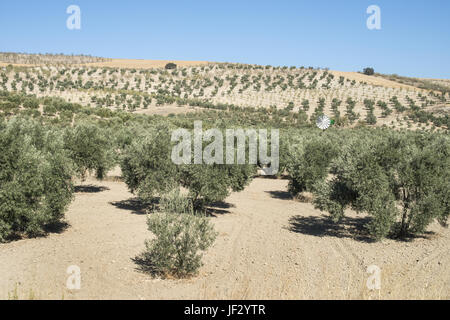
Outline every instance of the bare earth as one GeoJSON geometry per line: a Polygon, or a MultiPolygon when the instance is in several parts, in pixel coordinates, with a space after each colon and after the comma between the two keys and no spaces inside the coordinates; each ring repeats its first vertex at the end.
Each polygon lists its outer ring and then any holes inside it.
{"type": "MultiPolygon", "coordinates": [[[[99,67],[122,68],[133,68],[138,69],[159,68],[163,68],[167,63],[172,62],[182,67],[191,66],[205,65],[210,62],[204,61],[189,61],[167,60],[154,60],[132,59],[110,59],[110,61],[81,64],[92,67],[99,67]]],[[[39,66],[39,64],[16,64],[15,62],[14,66],[28,67],[33,66],[39,66]]],[[[0,62],[0,67],[5,67],[11,63],[0,62]]]]}
{"type": "Polygon", "coordinates": [[[231,195],[227,200],[228,208],[218,208],[215,217],[211,218],[219,235],[213,247],[206,252],[203,259],[204,264],[197,277],[185,280],[158,280],[138,270],[132,259],[144,249],[144,241],[152,236],[146,227],[146,216],[136,204],[124,183],[110,179],[103,181],[88,180],[85,184],[100,187],[78,193],[66,216],[70,226],[65,230],[43,238],[27,239],[0,245],[0,299],[6,299],[16,290],[19,299],[277,299],[372,299],[387,298],[450,299],[450,231],[433,224],[428,239],[420,238],[410,242],[387,240],[380,243],[368,243],[362,235],[354,237],[347,231],[365,218],[350,213],[344,230],[336,230],[312,205],[291,200],[286,192],[287,181],[257,178],[244,192],[231,195]],[[81,268],[81,290],[66,290],[67,268],[74,264],[81,268]],[[365,271],[372,264],[381,268],[381,290],[369,291],[365,284],[370,275],[365,271]]]}
{"type": "Polygon", "coordinates": [[[379,86],[389,88],[398,88],[414,90],[418,90],[422,92],[426,92],[426,90],[419,89],[415,87],[386,79],[382,78],[383,77],[370,76],[356,72],[338,71],[329,71],[337,77],[342,76],[351,80],[366,82],[367,83],[375,86],[379,86]]]}
{"type": "Polygon", "coordinates": [[[88,66],[102,67],[123,68],[148,69],[146,68],[163,68],[167,63],[172,62],[182,67],[191,66],[204,65],[209,63],[205,61],[189,61],[167,60],[149,60],[127,59],[110,59],[112,61],[85,64],[88,66]]]}

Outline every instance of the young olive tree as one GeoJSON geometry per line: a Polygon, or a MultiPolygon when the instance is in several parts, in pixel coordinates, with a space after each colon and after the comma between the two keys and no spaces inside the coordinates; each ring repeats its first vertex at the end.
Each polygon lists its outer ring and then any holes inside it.
{"type": "Polygon", "coordinates": [[[213,244],[217,235],[211,222],[205,217],[188,213],[165,213],[161,212],[150,215],[147,222],[149,231],[153,233],[155,237],[151,240],[145,241],[146,249],[137,259],[145,271],[149,271],[150,273],[164,277],[170,276],[179,278],[188,277],[196,274],[201,265],[202,252],[213,244]]]}

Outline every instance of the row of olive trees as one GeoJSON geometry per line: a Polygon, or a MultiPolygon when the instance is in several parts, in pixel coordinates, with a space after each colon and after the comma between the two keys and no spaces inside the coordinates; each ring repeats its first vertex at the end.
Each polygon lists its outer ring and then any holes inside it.
{"type": "Polygon", "coordinates": [[[59,131],[54,129],[46,129],[37,122],[20,119],[13,119],[6,123],[1,124],[0,132],[0,242],[5,240],[18,233],[25,233],[31,236],[36,236],[45,232],[44,228],[50,224],[59,222],[64,216],[64,212],[72,198],[73,188],[71,179],[73,172],[73,167],[68,152],[63,148],[64,142],[59,131]]]}
{"type": "Polygon", "coordinates": [[[360,130],[330,131],[325,134],[289,134],[289,139],[285,139],[287,153],[283,160],[290,178],[289,189],[295,196],[304,191],[313,192],[315,208],[329,212],[335,222],[341,221],[347,208],[366,213],[372,218],[367,228],[373,238],[380,239],[388,236],[399,237],[423,233],[429,224],[436,221],[446,226],[450,211],[450,139],[445,135],[375,129],[369,130],[360,130]]]}
{"type": "Polygon", "coordinates": [[[117,158],[114,154],[114,143],[107,131],[92,123],[80,123],[74,127],[62,128],[55,126],[46,126],[35,120],[19,117],[0,123],[0,243],[16,235],[38,236],[45,233],[46,228],[63,220],[65,211],[73,196],[73,178],[78,177],[85,179],[87,172],[95,172],[98,178],[102,178],[109,168],[113,166],[117,158]]]}
{"type": "Polygon", "coordinates": [[[195,210],[214,201],[223,200],[231,189],[235,191],[242,190],[254,172],[251,166],[230,167],[188,166],[177,168],[170,159],[170,140],[168,127],[163,125],[133,125],[116,130],[91,122],[81,122],[72,127],[47,126],[35,120],[16,117],[0,123],[0,242],[11,240],[12,237],[25,235],[33,237],[45,234],[50,226],[63,222],[65,212],[73,197],[75,176],[84,180],[88,174],[95,173],[98,179],[104,177],[105,173],[121,159],[124,176],[130,188],[138,193],[144,200],[151,199],[156,195],[161,196],[160,212],[148,218],[149,230],[153,232],[156,238],[146,242],[146,250],[140,257],[151,271],[163,276],[169,275],[182,277],[194,274],[201,265],[201,253],[212,244],[216,236],[212,224],[195,210]],[[190,191],[188,196],[177,194],[174,198],[169,191],[176,187],[185,187],[190,191]]]}
{"type": "MultiPolygon", "coordinates": [[[[372,215],[372,221],[368,228],[371,234],[378,239],[391,235],[402,236],[423,232],[432,221],[437,220],[445,226],[450,210],[450,176],[450,139],[444,134],[430,134],[411,132],[398,132],[386,129],[332,130],[321,134],[312,129],[303,129],[301,133],[294,129],[285,131],[282,137],[280,153],[280,169],[287,172],[290,180],[289,189],[294,195],[307,191],[314,193],[314,203],[318,209],[330,212],[335,221],[341,220],[346,207],[372,215]]],[[[241,191],[249,183],[255,172],[255,167],[250,165],[175,165],[170,158],[173,143],[170,136],[171,125],[169,121],[162,123],[156,122],[144,128],[138,126],[116,133],[116,144],[120,152],[120,161],[124,178],[131,191],[136,192],[143,200],[151,200],[172,190],[182,188],[187,190],[187,196],[198,210],[214,202],[224,200],[231,191],[241,191]]],[[[95,125],[84,124],[72,129],[65,137],[78,134],[80,141],[74,140],[72,144],[88,153],[77,153],[67,145],[72,139],[65,138],[66,148],[81,177],[85,171],[95,170],[98,176],[116,162],[112,145],[108,146],[106,136],[114,136],[95,125]]]]}
{"type": "Polygon", "coordinates": [[[170,125],[162,123],[148,128],[142,133],[133,139],[124,139],[130,141],[124,148],[120,163],[124,180],[132,192],[137,193],[144,201],[150,201],[156,197],[176,189],[185,188],[188,192],[188,196],[193,202],[195,208],[200,209],[212,203],[224,200],[231,191],[241,191],[250,181],[256,171],[255,165],[247,165],[206,164],[178,165],[174,164],[171,158],[172,147],[170,125]]]}

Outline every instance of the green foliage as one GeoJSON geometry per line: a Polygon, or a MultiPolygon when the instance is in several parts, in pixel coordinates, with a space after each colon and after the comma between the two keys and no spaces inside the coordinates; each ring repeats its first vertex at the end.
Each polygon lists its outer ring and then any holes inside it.
{"type": "MultiPolygon", "coordinates": [[[[254,174],[254,166],[201,165],[175,166],[170,159],[170,128],[181,127],[191,129],[193,120],[202,120],[205,126],[225,128],[254,128],[259,126],[281,128],[280,165],[279,174],[290,173],[290,192],[314,191],[317,206],[329,212],[337,222],[342,216],[345,208],[351,208],[370,213],[373,220],[370,226],[371,233],[379,238],[389,234],[420,233],[433,218],[445,224],[448,210],[448,166],[443,159],[449,141],[438,135],[396,134],[381,130],[339,130],[339,126],[344,127],[357,122],[357,128],[376,123],[374,100],[364,101],[367,111],[365,119],[354,111],[357,101],[332,99],[331,107],[337,125],[320,135],[308,129],[315,125],[309,122],[306,112],[311,107],[308,100],[302,101],[298,112],[291,112],[298,103],[299,96],[314,98],[319,103],[310,120],[325,112],[325,97],[330,98],[327,92],[317,95],[294,95],[286,108],[256,108],[213,102],[210,96],[218,96],[235,91],[241,93],[248,89],[274,91],[294,89],[330,88],[330,74],[323,72],[268,67],[264,74],[248,73],[244,70],[261,70],[265,67],[231,64],[219,64],[208,67],[187,68],[171,71],[164,70],[106,69],[99,70],[83,67],[58,70],[57,74],[43,69],[34,75],[32,70],[10,68],[0,75],[0,83],[5,91],[8,80],[11,87],[21,88],[21,92],[0,91],[0,119],[7,119],[19,114],[34,117],[44,125],[26,126],[30,131],[14,138],[25,150],[3,146],[7,153],[15,151],[24,171],[17,170],[22,176],[30,172],[30,188],[35,186],[47,159],[45,155],[51,143],[41,143],[44,136],[54,134],[57,142],[63,139],[63,147],[48,152],[67,157],[65,164],[69,167],[72,161],[79,176],[84,178],[87,172],[95,171],[100,178],[114,163],[116,157],[120,159],[124,179],[131,190],[147,201],[161,195],[160,208],[168,212],[191,211],[223,199],[232,191],[242,190],[254,174]],[[83,106],[57,98],[26,95],[26,88],[33,91],[33,85],[39,88],[40,96],[61,90],[93,90],[100,93],[91,97],[91,103],[97,107],[83,106]],[[169,104],[195,107],[201,111],[172,115],[168,117],[151,116],[129,112],[153,102],[160,105],[169,104]],[[208,74],[208,70],[232,70],[224,74],[208,74]],[[395,139],[402,139],[404,146],[393,147],[395,139]],[[93,79],[76,78],[85,73],[93,79]],[[436,172],[427,173],[428,166],[435,168],[436,172]],[[113,105],[128,112],[110,109],[113,105]],[[186,191],[186,196],[181,196],[178,190],[186,191]],[[425,173],[434,178],[428,182],[425,173]],[[441,154],[434,160],[433,152],[441,154]],[[146,92],[139,92],[143,84],[146,92]],[[39,111],[39,106],[43,107],[43,115],[39,111]]],[[[445,104],[448,94],[436,95],[432,93],[425,95],[411,93],[404,107],[397,97],[386,97],[386,103],[378,100],[377,105],[385,118],[393,112],[407,121],[409,127],[415,122],[437,126],[436,130],[448,130],[450,118],[446,112],[426,108],[436,103],[445,104]]],[[[0,234],[11,233],[12,221],[0,218],[0,234]]],[[[356,81],[339,77],[340,86],[356,85],[356,81]]],[[[59,198],[50,196],[45,197],[55,207],[59,204],[59,198]]],[[[66,189],[62,183],[52,193],[66,189]]],[[[11,124],[1,124],[2,130],[11,124]]],[[[30,204],[31,212],[38,210],[30,204]]],[[[26,194],[34,197],[34,191],[26,194]]],[[[404,95],[399,93],[402,102],[404,95]]]]}
{"type": "Polygon", "coordinates": [[[152,128],[147,129],[145,134],[136,138],[128,147],[126,147],[120,161],[123,177],[130,190],[137,193],[139,197],[146,201],[151,201],[154,197],[168,192],[177,186],[177,169],[171,158],[171,146],[169,129],[166,125],[162,124],[152,128]]]}
{"type": "Polygon", "coordinates": [[[195,275],[202,264],[201,261],[202,256],[201,251],[204,251],[212,245],[217,235],[212,225],[207,218],[187,213],[183,214],[171,213],[154,213],[149,216],[147,222],[149,231],[153,233],[156,238],[146,241],[146,251],[142,253],[138,259],[145,269],[153,274],[165,277],[173,276],[178,278],[195,275]]]}
{"type": "Polygon", "coordinates": [[[432,221],[436,220],[445,225],[450,213],[449,198],[450,182],[450,142],[448,137],[437,135],[426,135],[410,132],[398,132],[377,130],[366,134],[352,136],[332,165],[334,176],[330,181],[321,183],[317,187],[315,202],[316,207],[330,213],[335,221],[339,221],[343,217],[345,208],[349,207],[359,212],[367,212],[372,218],[368,230],[374,238],[380,239],[389,235],[402,237],[423,232],[432,221]]]}
{"type": "Polygon", "coordinates": [[[375,73],[373,68],[369,67],[363,69],[363,74],[371,76],[371,75],[375,75],[373,74],[375,73]]]}
{"type": "Polygon", "coordinates": [[[165,65],[165,69],[171,70],[172,69],[176,69],[177,67],[178,66],[174,63],[168,63],[165,65]]]}
{"type": "Polygon", "coordinates": [[[286,169],[289,175],[289,191],[295,196],[304,191],[314,191],[314,187],[316,183],[326,178],[329,170],[330,163],[335,156],[337,151],[332,141],[328,137],[322,136],[313,136],[305,135],[288,149],[286,169]]]}
{"type": "Polygon", "coordinates": [[[114,164],[114,151],[113,153],[114,142],[111,138],[111,134],[106,130],[101,128],[95,124],[87,122],[81,122],[74,127],[66,129],[64,137],[64,148],[69,151],[69,155],[75,165],[76,170],[79,176],[84,180],[86,176],[86,174],[95,171],[97,178],[102,179],[107,172],[114,164]]]}
{"type": "Polygon", "coordinates": [[[189,190],[189,196],[191,197],[196,208],[201,208],[211,203],[224,200],[230,193],[230,191],[238,192],[243,190],[250,181],[255,173],[255,167],[251,165],[237,165],[215,164],[210,165],[204,164],[202,165],[183,165],[178,167],[178,175],[181,186],[189,190]]]}
{"type": "Polygon", "coordinates": [[[305,112],[309,110],[310,105],[309,104],[309,100],[305,99],[306,100],[303,100],[301,104],[302,104],[302,107],[305,112]]]}
{"type": "Polygon", "coordinates": [[[175,189],[175,190],[161,196],[159,203],[159,211],[167,213],[185,213],[194,214],[194,209],[192,199],[186,196],[181,194],[179,189],[175,189]]]}
{"type": "Polygon", "coordinates": [[[186,188],[195,208],[199,209],[211,203],[224,200],[232,191],[242,191],[249,182],[255,173],[255,166],[246,164],[240,165],[212,164],[191,164],[175,165],[171,158],[172,147],[170,131],[168,126],[162,124],[155,128],[149,128],[145,134],[136,138],[129,147],[125,148],[121,161],[121,166],[124,179],[130,190],[146,201],[151,201],[155,196],[164,194],[171,190],[182,187],[186,188]]]}
{"type": "Polygon", "coordinates": [[[1,128],[0,133],[0,242],[15,234],[25,233],[30,236],[43,235],[45,226],[61,221],[64,217],[64,212],[72,199],[73,189],[71,178],[72,171],[71,162],[63,147],[63,142],[59,131],[52,129],[46,129],[36,121],[14,118],[1,128]]]}

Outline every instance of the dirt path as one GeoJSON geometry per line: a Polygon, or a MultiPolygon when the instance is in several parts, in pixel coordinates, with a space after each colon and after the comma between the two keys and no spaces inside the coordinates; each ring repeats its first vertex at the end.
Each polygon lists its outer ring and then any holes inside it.
{"type": "Polygon", "coordinates": [[[63,299],[278,299],[417,298],[450,299],[450,234],[449,230],[433,225],[431,230],[437,232],[428,239],[419,238],[412,242],[399,242],[388,240],[378,243],[369,243],[362,235],[355,238],[349,230],[364,222],[364,218],[350,214],[345,229],[336,228],[310,204],[291,201],[286,191],[286,180],[255,179],[245,191],[231,195],[227,200],[230,208],[219,208],[212,219],[219,234],[214,246],[205,254],[199,276],[188,280],[166,280],[154,279],[138,270],[132,259],[144,249],[144,239],[150,237],[146,225],[146,217],[122,182],[90,180],[86,183],[97,186],[79,191],[67,214],[68,228],[44,238],[22,240],[0,245],[0,299],[6,299],[16,291],[19,298],[63,299]],[[370,291],[365,287],[369,274],[365,271],[370,264],[381,267],[382,286],[380,291],[370,291]],[[66,289],[67,269],[71,264],[81,268],[81,290],[66,289]]]}

